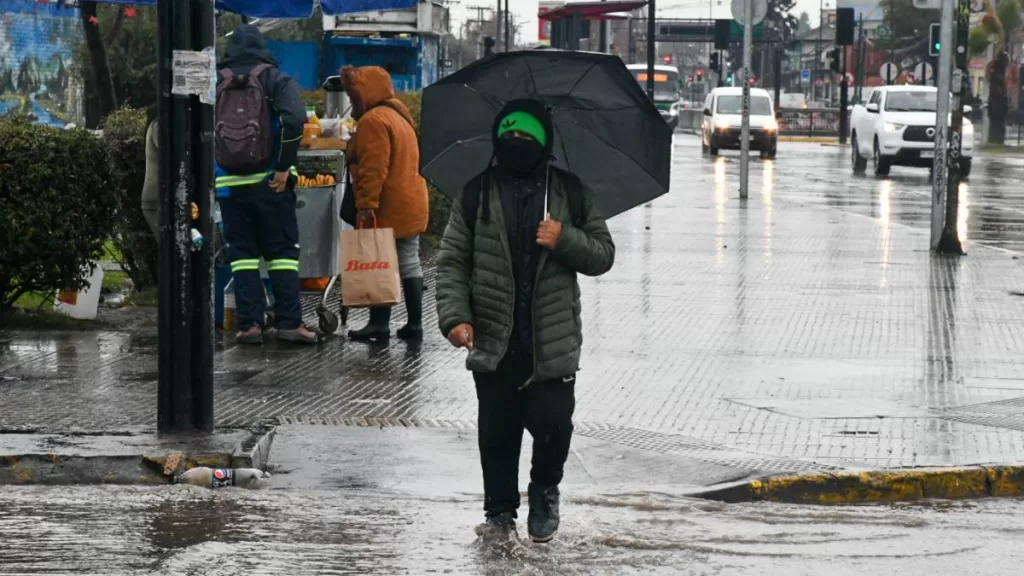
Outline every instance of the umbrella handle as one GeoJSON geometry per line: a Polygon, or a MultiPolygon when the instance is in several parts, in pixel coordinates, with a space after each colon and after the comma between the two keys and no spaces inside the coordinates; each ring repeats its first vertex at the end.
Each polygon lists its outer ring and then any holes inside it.
{"type": "Polygon", "coordinates": [[[546,220],[549,214],[548,205],[549,188],[550,178],[550,160],[546,165],[545,179],[544,200],[544,211],[543,211],[546,220]]]}

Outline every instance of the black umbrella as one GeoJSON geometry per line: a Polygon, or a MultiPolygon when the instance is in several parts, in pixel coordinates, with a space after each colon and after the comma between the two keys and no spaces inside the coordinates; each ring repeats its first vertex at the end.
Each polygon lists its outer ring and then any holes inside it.
{"type": "Polygon", "coordinates": [[[426,88],[423,95],[420,146],[422,175],[452,199],[460,196],[465,183],[488,167],[493,154],[491,131],[496,114],[512,99],[537,98],[550,107],[555,131],[553,146],[554,165],[577,175],[592,190],[595,203],[608,218],[667,193],[669,182],[672,131],[619,58],[607,54],[553,50],[534,50],[502,53],[477,62],[426,88]]]}

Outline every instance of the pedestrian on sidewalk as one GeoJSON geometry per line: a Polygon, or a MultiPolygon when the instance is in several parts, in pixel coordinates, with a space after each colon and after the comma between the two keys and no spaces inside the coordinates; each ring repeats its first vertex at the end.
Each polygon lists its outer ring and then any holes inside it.
{"type": "Polygon", "coordinates": [[[159,134],[158,107],[154,105],[147,110],[147,127],[144,140],[146,165],[143,186],[140,199],[143,215],[152,233],[159,243],[160,238],[159,227],[159,134]]]}
{"type": "Polygon", "coordinates": [[[574,391],[581,351],[580,291],[576,274],[599,276],[611,268],[616,250],[604,219],[592,205],[590,193],[575,175],[549,165],[554,136],[550,113],[544,104],[531,98],[510,101],[495,118],[492,130],[495,156],[490,166],[464,186],[461,200],[456,201],[440,248],[437,297],[440,329],[454,346],[468,348],[467,368],[473,372],[479,405],[479,444],[484,483],[485,529],[499,531],[514,530],[519,506],[518,466],[524,427],[534,439],[529,501],[528,531],[534,542],[550,542],[559,527],[559,487],[573,432],[574,391]]]}
{"type": "MultiPolygon", "coordinates": [[[[420,234],[426,231],[429,214],[426,182],[419,173],[419,147],[412,117],[405,105],[396,99],[388,71],[376,66],[356,67],[347,66],[341,70],[342,82],[352,102],[352,113],[358,124],[347,151],[353,190],[357,216],[356,227],[392,228],[396,239],[399,270],[407,313],[407,324],[396,332],[399,338],[410,340],[422,339],[423,273],[419,255],[420,234]]],[[[386,341],[390,336],[391,306],[370,307],[368,324],[361,329],[348,332],[350,338],[357,341],[386,341]]]]}
{"type": "Polygon", "coordinates": [[[319,336],[302,323],[299,276],[299,234],[297,221],[295,185],[297,180],[296,160],[306,118],[305,111],[296,83],[279,69],[276,61],[265,47],[260,29],[253,25],[242,25],[231,34],[219,74],[217,96],[215,144],[217,156],[216,186],[234,282],[239,331],[235,340],[242,344],[262,344],[265,330],[265,296],[260,271],[261,256],[266,262],[274,295],[275,327],[266,333],[281,340],[304,344],[316,344],[319,336]]]}

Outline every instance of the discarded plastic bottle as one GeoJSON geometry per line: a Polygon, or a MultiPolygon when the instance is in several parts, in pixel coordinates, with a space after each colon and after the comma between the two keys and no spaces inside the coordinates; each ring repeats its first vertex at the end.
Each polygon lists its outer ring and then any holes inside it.
{"type": "Polygon", "coordinates": [[[204,239],[200,232],[196,228],[192,228],[190,234],[191,233],[192,251],[200,251],[203,245],[204,239]]]}
{"type": "Polygon", "coordinates": [[[224,289],[224,311],[222,324],[224,332],[229,333],[234,332],[237,328],[236,306],[234,286],[234,279],[232,278],[227,284],[224,289]]]}
{"type": "Polygon", "coordinates": [[[175,477],[175,484],[187,484],[212,488],[236,487],[245,488],[256,488],[264,479],[269,478],[270,474],[254,468],[223,468],[195,467],[175,477]]]}

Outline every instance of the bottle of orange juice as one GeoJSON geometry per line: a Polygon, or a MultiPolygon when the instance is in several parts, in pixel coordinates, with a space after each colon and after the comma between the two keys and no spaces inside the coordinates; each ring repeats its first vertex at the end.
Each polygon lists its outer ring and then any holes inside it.
{"type": "Polygon", "coordinates": [[[309,140],[319,137],[321,134],[321,126],[314,107],[307,107],[307,120],[304,126],[303,135],[304,139],[309,140]]]}

